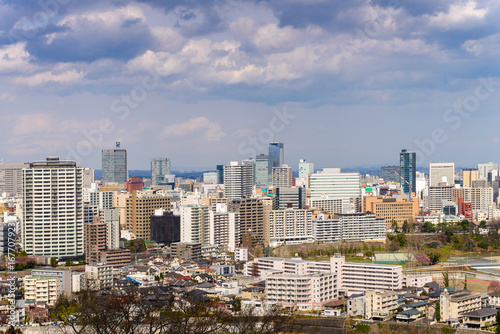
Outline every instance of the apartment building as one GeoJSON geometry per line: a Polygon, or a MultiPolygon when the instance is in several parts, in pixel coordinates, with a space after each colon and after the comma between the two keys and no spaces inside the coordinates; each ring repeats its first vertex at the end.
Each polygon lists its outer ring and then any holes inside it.
{"type": "Polygon", "coordinates": [[[100,223],[100,219],[97,215],[92,223],[85,224],[85,239],[84,243],[85,251],[85,262],[89,264],[99,262],[99,252],[106,250],[106,240],[107,242],[106,233],[107,227],[105,223],[100,223]]]}
{"type": "MultiPolygon", "coordinates": [[[[351,199],[361,197],[361,179],[359,173],[342,173],[340,168],[325,168],[323,171],[314,173],[309,176],[310,192],[310,201],[322,199],[341,199],[343,202],[343,206],[349,206],[351,202],[351,199]]],[[[358,207],[355,211],[359,211],[358,207]]]]}
{"type": "Polygon", "coordinates": [[[310,207],[316,209],[323,211],[326,211],[332,214],[341,213],[343,213],[344,209],[344,201],[341,199],[333,199],[326,198],[322,199],[311,199],[310,202],[310,207]]]}
{"type": "Polygon", "coordinates": [[[278,303],[283,307],[303,311],[318,310],[322,310],[324,304],[338,297],[336,275],[331,273],[320,273],[308,275],[291,275],[287,274],[273,275],[266,278],[266,298],[269,303],[278,303]]]}
{"type": "Polygon", "coordinates": [[[62,292],[62,286],[61,288],[60,278],[56,277],[45,277],[35,276],[29,275],[24,278],[25,299],[30,300],[38,304],[45,303],[50,306],[54,305],[57,299],[62,292]]]}
{"type": "Polygon", "coordinates": [[[173,258],[181,258],[188,261],[193,260],[198,260],[202,258],[202,247],[200,243],[177,242],[171,244],[171,254],[173,258]]]}
{"type": "Polygon", "coordinates": [[[210,244],[210,238],[209,221],[210,223],[209,214],[209,206],[196,203],[190,205],[180,206],[180,238],[181,242],[195,243],[199,243],[203,246],[210,244]]]}
{"type": "Polygon", "coordinates": [[[362,211],[367,212],[374,213],[376,218],[385,218],[386,228],[390,228],[394,220],[397,223],[398,229],[401,229],[404,222],[413,223],[419,212],[419,205],[418,198],[413,198],[410,202],[405,198],[396,198],[380,196],[376,197],[371,196],[362,198],[362,211]]]}
{"type": "Polygon", "coordinates": [[[458,321],[463,318],[465,313],[475,311],[481,309],[481,294],[472,294],[468,291],[463,291],[456,293],[450,295],[446,289],[440,294],[440,303],[441,321],[445,322],[452,321],[458,321]]]}
{"type": "Polygon", "coordinates": [[[46,269],[32,269],[31,276],[37,277],[41,277],[58,278],[60,282],[61,289],[61,293],[63,293],[67,295],[71,295],[72,289],[72,269],[66,269],[48,268],[46,269]]]}
{"type": "Polygon", "coordinates": [[[466,187],[462,188],[457,188],[453,189],[452,196],[452,200],[459,206],[459,197],[463,198],[463,202],[470,202],[473,210],[488,210],[489,206],[494,204],[493,192],[493,188],[471,188],[466,187]]]}
{"type": "Polygon", "coordinates": [[[209,245],[218,245],[219,252],[234,252],[236,247],[240,242],[240,218],[238,212],[228,212],[226,204],[216,204],[216,211],[209,211],[209,245]]]}
{"type": "Polygon", "coordinates": [[[300,209],[288,209],[284,210],[273,210],[264,213],[264,225],[265,237],[264,244],[273,247],[283,244],[288,244],[310,242],[314,242],[312,223],[312,211],[300,209]]]}
{"type": "Polygon", "coordinates": [[[378,241],[385,242],[386,236],[386,226],[385,219],[381,218],[376,218],[374,214],[360,213],[344,214],[335,215],[336,218],[326,218],[332,216],[323,214],[318,214],[317,219],[312,221],[313,227],[313,235],[316,241],[321,242],[358,241],[378,241]]]}
{"type": "Polygon", "coordinates": [[[99,264],[86,265],[85,268],[86,279],[89,288],[99,290],[109,288],[111,288],[113,283],[113,276],[112,274],[113,266],[111,265],[99,263],[99,264]]]}
{"type": "Polygon", "coordinates": [[[285,188],[292,187],[293,180],[292,169],[292,168],[287,165],[282,165],[284,166],[277,167],[273,167],[272,170],[272,182],[273,188],[285,188]]]}
{"type": "Polygon", "coordinates": [[[333,273],[337,275],[338,285],[338,290],[348,295],[369,290],[385,290],[394,291],[402,288],[403,278],[402,267],[398,265],[386,265],[366,263],[353,263],[345,262],[345,257],[336,255],[330,258],[330,261],[306,261],[299,258],[288,259],[271,257],[267,258],[256,258],[252,261],[248,261],[244,266],[244,274],[247,276],[257,276],[263,278],[278,274],[304,275],[308,275],[316,273],[333,273]]]}
{"type": "Polygon", "coordinates": [[[397,303],[398,296],[396,292],[378,291],[366,291],[365,297],[365,318],[371,320],[385,321],[390,319],[393,314],[395,314],[398,308],[398,301],[397,303]]]}
{"type": "Polygon", "coordinates": [[[245,198],[250,198],[252,194],[253,181],[253,166],[240,164],[237,162],[232,162],[228,165],[224,165],[223,169],[224,177],[224,197],[230,200],[245,198]]]}
{"type": "Polygon", "coordinates": [[[132,196],[126,199],[126,220],[125,229],[131,231],[138,238],[148,240],[151,238],[150,231],[150,217],[155,214],[155,210],[162,208],[168,211],[171,211],[171,198],[163,193],[145,193],[133,191],[132,196]]]}
{"type": "Polygon", "coordinates": [[[101,251],[98,256],[99,260],[98,262],[105,264],[110,265],[114,268],[119,268],[131,264],[131,251],[128,249],[115,249],[111,250],[101,251]]]}
{"type": "Polygon", "coordinates": [[[264,244],[264,207],[262,199],[252,198],[247,198],[245,199],[241,199],[239,206],[240,220],[240,232],[242,236],[241,242],[243,246],[249,247],[250,252],[255,246],[264,244]],[[243,236],[247,236],[247,238],[243,238],[243,236]],[[244,241],[248,239],[248,243],[244,241]]]}

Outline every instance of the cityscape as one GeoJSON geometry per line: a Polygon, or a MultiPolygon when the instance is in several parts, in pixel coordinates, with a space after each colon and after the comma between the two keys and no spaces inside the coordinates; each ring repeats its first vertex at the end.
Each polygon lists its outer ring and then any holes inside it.
{"type": "Polygon", "coordinates": [[[499,88],[500,2],[488,0],[169,0],[94,0],[0,0],[0,113],[2,117],[0,163],[0,334],[72,334],[400,334],[447,334],[500,333],[500,174],[498,122],[499,88]]]}

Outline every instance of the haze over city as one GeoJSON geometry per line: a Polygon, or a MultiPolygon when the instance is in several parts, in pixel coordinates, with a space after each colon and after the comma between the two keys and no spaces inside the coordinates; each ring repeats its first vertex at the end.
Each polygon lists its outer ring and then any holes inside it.
{"type": "Polygon", "coordinates": [[[215,165],[248,158],[250,149],[264,154],[270,141],[287,142],[285,161],[295,166],[301,157],[314,161],[317,167],[347,167],[398,163],[398,153],[402,147],[416,151],[421,167],[432,161],[453,161],[460,167],[489,161],[498,154],[498,95],[499,3],[494,1],[354,1],[146,1],[49,1],[36,4],[28,1],[4,0],[0,2],[0,106],[3,128],[0,137],[4,143],[0,158],[7,162],[23,162],[43,159],[49,155],[72,158],[85,167],[100,168],[101,149],[114,147],[117,140],[130,152],[129,169],[148,169],[151,157],[167,155],[172,158],[174,169],[214,169],[215,165]],[[291,118],[271,129],[276,112],[283,113],[284,107],[291,118]],[[247,145],[250,136],[258,139],[258,145],[247,145]],[[99,124],[104,120],[109,127],[102,131],[99,124]]]}

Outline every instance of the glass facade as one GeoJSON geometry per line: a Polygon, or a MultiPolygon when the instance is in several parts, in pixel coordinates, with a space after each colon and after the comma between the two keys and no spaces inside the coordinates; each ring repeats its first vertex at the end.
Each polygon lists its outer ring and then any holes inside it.
{"type": "Polygon", "coordinates": [[[274,167],[281,167],[282,164],[284,164],[284,147],[283,143],[274,142],[269,144],[269,156],[271,156],[273,165],[271,166],[274,167]]]}
{"type": "Polygon", "coordinates": [[[401,181],[403,191],[407,194],[411,192],[415,192],[416,186],[416,152],[410,152],[405,149],[403,149],[400,154],[400,167],[401,175],[409,184],[402,180],[401,181]]]}
{"type": "Polygon", "coordinates": [[[127,153],[126,149],[108,149],[102,150],[102,178],[103,184],[116,183],[123,185],[128,179],[128,172],[127,153]]]}

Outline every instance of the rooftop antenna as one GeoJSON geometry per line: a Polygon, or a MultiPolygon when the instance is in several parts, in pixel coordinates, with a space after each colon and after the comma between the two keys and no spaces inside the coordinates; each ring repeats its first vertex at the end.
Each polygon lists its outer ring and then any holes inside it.
{"type": "Polygon", "coordinates": [[[117,141],[116,144],[116,148],[120,148],[121,144],[121,142],[117,141]]]}

